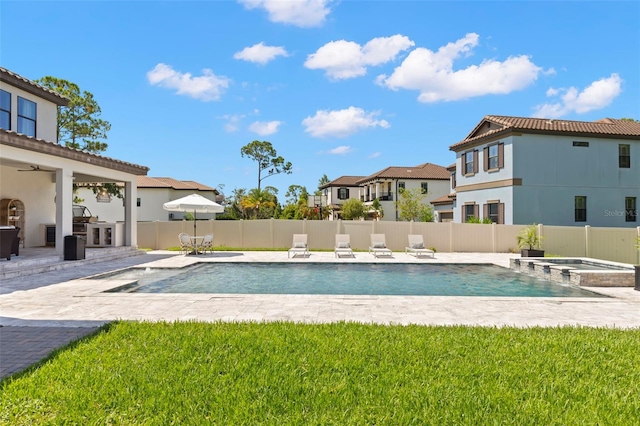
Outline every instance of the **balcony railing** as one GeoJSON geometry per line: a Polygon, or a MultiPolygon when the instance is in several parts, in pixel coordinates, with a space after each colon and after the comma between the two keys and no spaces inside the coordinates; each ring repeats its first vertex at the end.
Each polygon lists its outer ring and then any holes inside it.
{"type": "MultiPolygon", "coordinates": [[[[379,201],[393,201],[394,197],[392,192],[381,192],[378,197],[379,201]]],[[[360,197],[361,201],[366,202],[372,202],[376,197],[376,193],[371,193],[373,194],[362,196],[360,197]]]]}

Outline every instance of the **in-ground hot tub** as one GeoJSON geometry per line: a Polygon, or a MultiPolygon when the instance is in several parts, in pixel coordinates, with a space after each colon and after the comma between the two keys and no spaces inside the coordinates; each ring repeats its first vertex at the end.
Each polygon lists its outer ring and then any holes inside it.
{"type": "Polygon", "coordinates": [[[568,283],[580,286],[603,287],[635,287],[635,270],[633,265],[588,258],[514,258],[509,261],[511,269],[530,275],[560,283],[568,283]]]}

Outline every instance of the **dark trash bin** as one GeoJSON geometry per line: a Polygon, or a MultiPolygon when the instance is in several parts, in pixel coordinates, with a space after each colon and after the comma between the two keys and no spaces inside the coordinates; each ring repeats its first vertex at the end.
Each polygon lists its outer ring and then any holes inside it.
{"type": "Polygon", "coordinates": [[[74,235],[64,236],[64,260],[80,260],[85,259],[85,241],[82,237],[74,235]]]}

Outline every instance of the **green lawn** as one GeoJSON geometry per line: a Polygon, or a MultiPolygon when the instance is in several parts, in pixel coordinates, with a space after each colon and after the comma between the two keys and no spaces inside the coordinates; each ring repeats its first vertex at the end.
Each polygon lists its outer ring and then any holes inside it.
{"type": "Polygon", "coordinates": [[[384,326],[343,323],[310,325],[289,323],[147,323],[123,322],[114,324],[60,352],[36,368],[0,384],[0,424],[125,424],[324,425],[493,424],[536,425],[637,425],[640,420],[640,331],[585,328],[512,328],[384,326]]]}

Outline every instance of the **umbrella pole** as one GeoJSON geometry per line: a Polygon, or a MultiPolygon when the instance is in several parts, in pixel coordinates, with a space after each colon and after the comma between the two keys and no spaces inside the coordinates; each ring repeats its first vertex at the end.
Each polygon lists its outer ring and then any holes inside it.
{"type": "Polygon", "coordinates": [[[196,227],[196,210],[194,209],[194,248],[194,254],[198,255],[197,241],[197,237],[196,239],[197,234],[196,227]]]}

